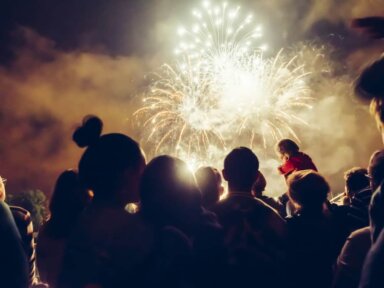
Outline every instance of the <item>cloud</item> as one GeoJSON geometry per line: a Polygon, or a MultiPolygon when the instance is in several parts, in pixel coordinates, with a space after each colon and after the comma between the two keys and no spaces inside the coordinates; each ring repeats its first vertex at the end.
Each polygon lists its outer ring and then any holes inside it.
{"type": "MultiPolygon", "coordinates": [[[[57,176],[62,170],[76,166],[82,151],[71,140],[72,132],[85,114],[97,114],[105,121],[105,132],[118,131],[138,137],[142,133],[131,126],[131,115],[140,105],[140,96],[149,83],[146,76],[170,56],[175,27],[190,14],[183,10],[190,5],[190,1],[178,1],[164,0],[154,3],[150,14],[155,20],[154,28],[144,38],[153,40],[153,55],[139,57],[129,56],[110,56],[107,49],[63,51],[57,49],[55,43],[29,28],[20,28],[16,31],[13,51],[15,56],[11,64],[0,68],[0,128],[4,134],[0,142],[1,175],[8,179],[9,190],[15,192],[28,188],[38,188],[49,194],[57,176]]],[[[383,13],[383,0],[361,1],[357,0],[323,1],[293,0],[265,0],[261,1],[241,1],[243,11],[255,11],[255,15],[265,24],[267,42],[278,51],[283,46],[294,47],[297,41],[317,39],[317,43],[331,45],[334,50],[325,52],[332,73],[318,77],[313,84],[314,96],[316,100],[314,107],[309,113],[303,112],[303,116],[311,126],[299,130],[303,150],[311,155],[320,169],[330,181],[336,192],[343,188],[342,175],[344,170],[353,166],[366,166],[371,152],[382,146],[378,132],[365,107],[355,102],[351,88],[351,83],[361,67],[376,57],[382,50],[379,44],[371,42],[350,29],[349,22],[352,18],[383,13]]],[[[286,189],[273,184],[281,180],[275,172],[275,155],[270,151],[263,166],[268,168],[270,191],[280,193],[286,189]]],[[[316,63],[310,69],[319,69],[316,63]]],[[[306,63],[310,65],[308,53],[306,63]]]]}
{"type": "Polygon", "coordinates": [[[0,130],[5,132],[0,142],[1,174],[9,179],[8,185],[10,192],[28,188],[38,188],[49,193],[56,177],[62,170],[76,166],[81,152],[71,140],[72,132],[85,114],[97,114],[105,121],[105,132],[118,131],[133,134],[128,125],[136,100],[134,96],[140,92],[145,82],[145,75],[150,69],[150,60],[146,61],[135,57],[112,57],[99,52],[87,52],[75,51],[65,53],[55,49],[55,44],[48,39],[42,37],[29,28],[20,28],[15,34],[20,44],[15,49],[15,60],[10,66],[0,68],[0,93],[1,97],[0,114],[0,130]]]}

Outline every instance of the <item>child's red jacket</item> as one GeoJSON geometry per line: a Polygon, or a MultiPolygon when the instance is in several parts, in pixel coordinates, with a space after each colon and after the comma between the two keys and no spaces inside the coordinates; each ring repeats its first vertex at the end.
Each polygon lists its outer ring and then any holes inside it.
{"type": "Polygon", "coordinates": [[[310,157],[306,154],[302,152],[298,152],[297,154],[291,157],[285,161],[282,165],[277,168],[280,172],[280,173],[287,177],[290,174],[294,171],[310,169],[317,171],[318,171],[317,168],[310,157]]]}

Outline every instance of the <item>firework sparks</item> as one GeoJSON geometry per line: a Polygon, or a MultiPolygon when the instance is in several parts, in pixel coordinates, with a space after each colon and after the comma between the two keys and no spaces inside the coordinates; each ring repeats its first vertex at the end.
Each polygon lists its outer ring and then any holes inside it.
{"type": "Polygon", "coordinates": [[[162,147],[165,142],[167,147],[166,152],[171,151],[179,155],[179,151],[197,152],[201,153],[207,151],[213,140],[215,145],[220,144],[224,147],[224,140],[221,134],[222,119],[219,115],[220,111],[215,107],[218,99],[212,96],[212,84],[205,74],[197,73],[192,69],[180,71],[173,68],[165,63],[158,73],[154,74],[155,79],[154,83],[150,89],[149,96],[144,99],[144,107],[136,111],[134,115],[143,120],[142,125],[150,132],[147,137],[147,141],[151,141],[156,144],[155,153],[162,152],[162,147]]]}
{"type": "Polygon", "coordinates": [[[178,32],[181,39],[175,51],[177,58],[174,65],[164,64],[155,75],[144,101],[143,107],[135,112],[136,119],[147,133],[145,137],[149,143],[155,144],[154,153],[167,153],[191,160],[193,166],[206,163],[216,157],[218,150],[225,151],[227,144],[233,145],[236,140],[247,138],[250,146],[261,143],[266,148],[269,143],[288,136],[298,139],[293,127],[306,123],[296,115],[297,109],[309,108],[311,100],[308,82],[309,73],[305,71],[305,66],[299,63],[297,57],[287,58],[281,50],[275,57],[265,59],[262,52],[267,46],[261,42],[262,32],[261,26],[254,24],[253,14],[241,18],[240,7],[232,8],[227,4],[214,5],[206,0],[199,9],[194,10],[192,14],[197,23],[188,28],[179,27],[178,32]]]}

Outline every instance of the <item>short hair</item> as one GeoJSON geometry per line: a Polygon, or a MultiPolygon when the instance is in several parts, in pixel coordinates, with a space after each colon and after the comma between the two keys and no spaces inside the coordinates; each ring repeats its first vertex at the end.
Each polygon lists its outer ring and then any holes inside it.
{"type": "Polygon", "coordinates": [[[265,189],[267,184],[266,180],[264,176],[260,171],[258,175],[258,176],[255,182],[254,182],[252,190],[253,190],[255,197],[262,196],[262,194],[265,189]]]}
{"type": "Polygon", "coordinates": [[[196,181],[202,195],[202,202],[204,207],[209,207],[213,205],[219,201],[220,195],[219,187],[222,181],[221,176],[218,170],[212,167],[200,167],[195,173],[196,181]]]}
{"type": "Polygon", "coordinates": [[[359,167],[353,167],[345,172],[344,175],[344,179],[346,184],[347,192],[348,193],[352,192],[356,192],[365,188],[369,187],[370,181],[369,183],[369,178],[367,169],[359,167]]]}
{"type": "Polygon", "coordinates": [[[355,92],[361,99],[366,100],[371,100],[374,98],[384,98],[384,84],[383,80],[384,70],[384,58],[383,56],[366,67],[355,82],[355,92]]]}
{"type": "Polygon", "coordinates": [[[326,200],[330,189],[329,185],[323,176],[322,177],[319,173],[312,170],[302,170],[294,172],[289,176],[287,180],[288,188],[288,195],[291,200],[301,208],[317,209],[321,208],[323,204],[326,200]]]}
{"type": "Polygon", "coordinates": [[[201,204],[201,195],[196,183],[193,173],[189,170],[186,163],[179,159],[171,156],[164,155],[157,157],[150,161],[143,173],[140,184],[141,210],[142,215],[149,221],[153,223],[162,225],[166,224],[183,225],[184,222],[193,221],[193,219],[200,210],[201,204]]]}
{"type": "Polygon", "coordinates": [[[382,183],[384,179],[384,150],[379,150],[375,152],[371,156],[368,169],[369,175],[371,178],[371,180],[374,185],[373,189],[374,189],[382,183]]]}
{"type": "Polygon", "coordinates": [[[244,191],[251,191],[252,186],[256,179],[259,167],[259,161],[256,155],[249,148],[243,147],[239,147],[232,150],[226,157],[224,161],[224,168],[226,179],[233,188],[237,190],[244,191]]]}
{"type": "Polygon", "coordinates": [[[370,108],[371,114],[375,117],[377,125],[380,129],[384,122],[384,83],[383,79],[384,71],[384,57],[382,57],[377,60],[371,64],[367,66],[357,79],[355,85],[355,94],[361,99],[366,100],[364,101],[370,100],[371,102],[370,108]]]}
{"type": "Polygon", "coordinates": [[[299,152],[299,147],[293,140],[289,139],[284,139],[282,140],[281,140],[277,143],[276,148],[277,152],[281,153],[279,154],[283,154],[285,153],[289,155],[293,155],[299,152]]]}

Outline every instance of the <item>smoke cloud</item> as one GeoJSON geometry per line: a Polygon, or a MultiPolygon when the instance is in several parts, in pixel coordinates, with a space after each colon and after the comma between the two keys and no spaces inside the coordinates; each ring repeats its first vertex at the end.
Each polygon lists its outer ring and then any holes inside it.
{"type": "Polygon", "coordinates": [[[0,142],[1,174],[8,179],[8,190],[16,192],[22,189],[37,188],[49,193],[58,174],[65,169],[76,167],[81,151],[71,140],[72,132],[86,114],[96,114],[106,121],[104,132],[117,131],[132,134],[128,124],[136,101],[135,96],[144,85],[146,72],[150,61],[131,57],[113,57],[97,52],[75,52],[66,53],[56,50],[53,42],[26,28],[20,28],[16,33],[16,38],[22,43],[15,50],[15,60],[10,67],[0,67],[0,93],[1,97],[0,114],[0,128],[4,133],[0,142]]]}
{"type": "MultiPolygon", "coordinates": [[[[154,51],[150,56],[110,56],[107,49],[63,51],[57,48],[54,42],[29,28],[20,28],[15,32],[14,59],[11,65],[0,67],[0,129],[4,132],[0,143],[1,175],[8,179],[8,191],[15,192],[30,188],[40,189],[49,194],[59,173],[65,169],[75,167],[82,152],[71,140],[73,130],[85,114],[97,114],[103,119],[105,126],[104,132],[119,131],[137,138],[142,134],[131,125],[132,114],[140,105],[140,97],[148,84],[147,75],[168,59],[175,26],[187,13],[191,1],[157,1],[149,15],[155,19],[154,28],[145,35],[146,39],[153,39],[154,51]],[[169,7],[182,14],[170,13],[169,7]]],[[[260,1],[244,1],[240,4],[256,14],[265,25],[267,40],[278,51],[283,45],[293,48],[297,42],[315,39],[318,44],[325,44],[325,58],[329,72],[319,75],[313,86],[315,102],[312,111],[303,111],[301,116],[310,124],[298,131],[301,148],[311,156],[320,170],[330,182],[334,192],[343,190],[342,174],[345,170],[354,166],[366,166],[371,153],[382,146],[379,135],[366,107],[357,102],[353,96],[352,82],[361,69],[380,54],[383,48],[380,42],[372,42],[349,27],[351,18],[384,14],[384,0],[343,0],[339,1],[327,0],[264,0],[260,1]]],[[[277,160],[272,149],[260,155],[268,183],[267,189],[273,196],[285,191],[284,183],[276,171],[277,160]]],[[[320,66],[316,63],[308,70],[318,70],[320,66]]],[[[312,65],[305,55],[307,65],[312,65]]]]}

